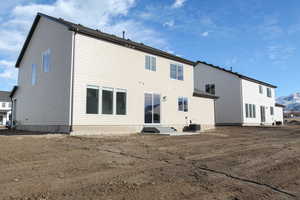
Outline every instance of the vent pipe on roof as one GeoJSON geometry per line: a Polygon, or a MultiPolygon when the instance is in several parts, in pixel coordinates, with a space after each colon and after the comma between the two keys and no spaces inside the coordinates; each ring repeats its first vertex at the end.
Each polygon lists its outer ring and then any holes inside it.
{"type": "Polygon", "coordinates": [[[123,39],[125,39],[125,31],[123,31],[123,39]]]}

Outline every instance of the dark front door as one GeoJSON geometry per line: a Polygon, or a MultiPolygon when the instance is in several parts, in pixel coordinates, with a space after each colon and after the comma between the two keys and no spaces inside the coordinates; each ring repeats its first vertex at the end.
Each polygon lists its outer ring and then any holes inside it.
{"type": "Polygon", "coordinates": [[[265,111],[265,107],[264,106],[260,106],[261,117],[261,121],[262,123],[266,121],[266,116],[265,113],[266,115],[265,111]]]}
{"type": "Polygon", "coordinates": [[[160,122],[161,116],[160,112],[161,108],[161,99],[159,94],[145,93],[144,98],[144,123],[149,124],[159,124],[160,122]]]}

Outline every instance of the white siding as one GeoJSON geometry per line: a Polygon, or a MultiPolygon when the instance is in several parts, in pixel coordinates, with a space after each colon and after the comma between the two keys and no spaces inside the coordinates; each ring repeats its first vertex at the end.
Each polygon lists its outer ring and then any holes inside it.
{"type": "Polygon", "coordinates": [[[276,106],[275,109],[275,117],[274,117],[276,122],[281,122],[283,124],[284,121],[283,116],[283,108],[281,107],[276,106]]]}
{"type": "Polygon", "coordinates": [[[264,106],[266,107],[265,111],[266,115],[266,120],[265,124],[271,125],[275,120],[275,116],[273,115],[272,117],[270,110],[271,105],[275,110],[275,89],[271,88],[272,93],[272,97],[267,97],[267,90],[268,86],[262,85],[263,89],[263,93],[261,95],[259,92],[259,84],[246,80],[242,79],[242,85],[243,95],[242,93],[243,99],[243,110],[244,124],[247,125],[259,125],[261,122],[260,106],[264,106]],[[248,104],[252,104],[256,105],[256,118],[246,118],[245,106],[246,102],[248,104]]]}
{"type": "Polygon", "coordinates": [[[186,125],[190,118],[195,123],[214,125],[213,112],[213,99],[193,98],[192,96],[194,88],[193,83],[193,67],[184,63],[184,81],[170,79],[170,64],[176,62],[168,59],[156,56],[156,71],[150,71],[145,69],[145,57],[146,53],[89,37],[77,33],[76,38],[75,53],[74,118],[74,126],[120,125],[141,126],[144,124],[144,93],[151,92],[159,94],[166,99],[161,104],[161,124],[166,125],[181,126],[186,125]],[[88,85],[125,89],[127,90],[127,115],[121,116],[114,115],[86,114],[86,89],[88,85]],[[189,112],[178,112],[178,97],[188,97],[189,101],[189,112]],[[197,104],[197,108],[192,107],[197,104]]]}
{"type": "Polygon", "coordinates": [[[221,97],[216,101],[216,124],[242,124],[241,92],[241,80],[236,76],[231,74],[200,63],[195,68],[194,80],[195,82],[195,88],[199,90],[205,91],[205,84],[215,84],[216,97],[217,96],[221,97]]]}
{"type": "Polygon", "coordinates": [[[65,27],[57,23],[51,21],[43,17],[41,17],[24,56],[20,64],[18,82],[19,87],[16,93],[17,105],[16,115],[17,125],[25,126],[29,125],[33,126],[38,125],[69,125],[69,107],[70,91],[71,61],[72,39],[72,33],[65,27]],[[44,73],[42,67],[42,52],[48,49],[51,49],[51,68],[50,72],[44,73]],[[31,85],[31,77],[32,63],[37,65],[37,81],[35,85],[31,85]]]}

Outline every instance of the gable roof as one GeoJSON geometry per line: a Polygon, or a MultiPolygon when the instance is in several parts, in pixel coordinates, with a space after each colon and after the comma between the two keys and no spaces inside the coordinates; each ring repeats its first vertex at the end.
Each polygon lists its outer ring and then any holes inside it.
{"type": "Polygon", "coordinates": [[[215,69],[217,69],[231,74],[237,76],[242,79],[250,81],[256,83],[267,86],[273,88],[277,88],[277,86],[261,81],[244,75],[240,74],[236,72],[234,72],[230,70],[228,70],[224,68],[217,66],[201,61],[198,61],[197,60],[196,65],[200,63],[200,64],[204,64],[208,66],[213,67],[215,69]]]}
{"type": "Polygon", "coordinates": [[[20,54],[18,58],[15,66],[16,68],[20,67],[20,64],[28,46],[31,39],[41,17],[44,17],[54,22],[56,22],[65,26],[71,31],[72,31],[92,37],[106,41],[133,49],[139,50],[147,53],[159,56],[173,60],[179,62],[194,66],[195,62],[189,60],[172,54],[166,52],[149,46],[145,45],[142,43],[135,42],[129,39],[125,39],[109,34],[93,29],[77,24],[67,21],[61,18],[57,18],[40,13],[38,13],[29,32],[29,33],[21,50],[20,54]]]}
{"type": "Polygon", "coordinates": [[[10,96],[10,92],[8,91],[0,91],[0,102],[10,102],[11,101],[10,96]]]}

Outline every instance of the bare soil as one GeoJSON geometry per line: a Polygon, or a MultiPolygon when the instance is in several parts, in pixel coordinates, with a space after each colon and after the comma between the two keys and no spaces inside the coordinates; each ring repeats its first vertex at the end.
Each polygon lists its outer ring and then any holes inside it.
{"type": "Polygon", "coordinates": [[[75,137],[64,135],[31,135],[31,133],[0,130],[0,199],[14,200],[18,199],[27,200],[87,200],[103,199],[108,200],[140,200],[163,200],[167,199],[174,200],[190,199],[219,200],[269,199],[273,200],[300,199],[300,126],[288,126],[280,128],[251,128],[229,127],[219,128],[213,131],[197,135],[173,137],[163,136],[143,136],[135,135],[131,136],[99,137],[75,137]]]}

